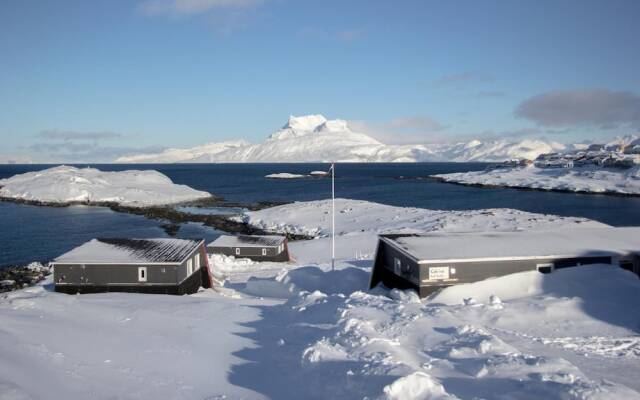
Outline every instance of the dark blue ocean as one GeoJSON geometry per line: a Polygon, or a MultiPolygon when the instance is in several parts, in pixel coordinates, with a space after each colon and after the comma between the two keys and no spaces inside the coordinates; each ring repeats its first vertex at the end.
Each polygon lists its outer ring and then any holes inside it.
{"type": "MultiPolygon", "coordinates": [[[[532,212],[586,217],[617,226],[640,225],[640,197],[627,197],[467,187],[418,178],[438,173],[458,172],[485,169],[485,163],[396,163],[390,164],[341,164],[337,165],[336,196],[340,197],[374,201],[391,205],[451,210],[509,207],[532,212]]],[[[80,206],[68,207],[40,207],[0,202],[0,266],[28,263],[32,261],[47,261],[89,239],[100,236],[149,237],[163,237],[167,235],[161,227],[164,221],[150,220],[140,216],[117,213],[105,208],[80,206]]],[[[176,183],[183,184],[221,196],[231,202],[279,201],[284,202],[324,199],[330,197],[330,180],[323,179],[268,180],[263,177],[271,173],[285,172],[306,174],[313,170],[327,170],[327,164],[163,164],[159,165],[90,165],[103,170],[154,169],[167,175],[176,183]]],[[[194,224],[185,224],[178,231],[178,237],[202,237],[209,240],[221,234],[213,229],[194,224]]],[[[21,173],[47,168],[51,165],[0,165],[0,179],[21,173]]]]}

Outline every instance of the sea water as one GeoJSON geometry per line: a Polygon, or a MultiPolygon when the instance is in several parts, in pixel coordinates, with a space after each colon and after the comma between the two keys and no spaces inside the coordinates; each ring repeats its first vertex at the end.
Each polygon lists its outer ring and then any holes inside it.
{"type": "MultiPolygon", "coordinates": [[[[616,226],[640,225],[640,197],[630,197],[471,187],[442,183],[425,177],[432,174],[481,170],[488,165],[483,163],[386,163],[382,164],[338,164],[336,168],[336,196],[377,202],[391,205],[453,210],[508,207],[538,213],[585,217],[616,226]]],[[[166,221],[153,220],[140,216],[114,212],[107,208],[82,206],[64,207],[42,207],[0,202],[0,266],[27,263],[34,260],[47,261],[94,237],[166,237],[168,233],[161,227],[166,221]]],[[[176,182],[223,197],[230,202],[239,203],[308,201],[330,198],[330,180],[325,178],[281,179],[266,179],[265,175],[284,172],[307,175],[310,171],[328,169],[328,164],[192,164],[118,165],[90,165],[103,170],[156,169],[176,182]]],[[[200,237],[211,240],[221,233],[211,228],[192,223],[181,225],[177,237],[200,237]]],[[[20,173],[44,169],[51,165],[0,165],[0,179],[20,173]]],[[[204,213],[228,213],[229,210],[198,210],[204,213]]],[[[229,211],[235,212],[243,209],[238,208],[229,211]]]]}

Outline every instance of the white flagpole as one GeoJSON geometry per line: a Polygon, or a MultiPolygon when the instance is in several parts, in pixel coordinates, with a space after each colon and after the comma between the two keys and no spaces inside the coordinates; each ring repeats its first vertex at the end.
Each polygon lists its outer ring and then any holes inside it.
{"type": "Polygon", "coordinates": [[[331,170],[332,168],[332,270],[336,269],[335,268],[335,163],[332,163],[331,170]]]}

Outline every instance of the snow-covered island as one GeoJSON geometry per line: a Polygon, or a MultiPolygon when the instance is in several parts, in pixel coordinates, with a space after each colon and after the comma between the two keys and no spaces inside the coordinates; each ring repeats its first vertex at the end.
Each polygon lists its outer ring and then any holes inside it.
{"type": "Polygon", "coordinates": [[[265,176],[265,178],[270,179],[298,179],[308,177],[308,175],[289,173],[272,173],[274,174],[269,174],[265,176]]]}
{"type": "Polygon", "coordinates": [[[432,176],[445,182],[490,187],[509,187],[542,190],[631,195],[640,195],[640,137],[633,135],[628,135],[607,144],[593,144],[581,149],[559,153],[540,154],[535,160],[514,160],[491,166],[483,171],[477,171],[434,175],[432,176]]]}
{"type": "Polygon", "coordinates": [[[628,169],[606,168],[591,166],[568,168],[540,168],[533,166],[527,167],[503,168],[469,172],[433,175],[433,177],[445,182],[479,186],[523,188],[529,189],[589,193],[633,195],[640,195],[640,166],[628,169]]]}
{"type": "Polygon", "coordinates": [[[86,398],[280,399],[321,398],[421,399],[512,398],[579,399],[640,399],[640,340],[637,336],[639,312],[627,305],[640,302],[640,280],[629,272],[605,264],[565,269],[546,275],[531,271],[448,288],[429,299],[419,299],[414,292],[367,287],[376,234],[389,231],[498,231],[572,229],[603,226],[591,220],[528,213],[509,209],[446,211],[396,207],[362,201],[337,199],[337,270],[330,268],[330,201],[301,202],[243,214],[242,221],[276,232],[304,232],[318,239],[289,243],[297,263],[256,262],[213,255],[209,262],[214,272],[226,279],[224,286],[187,296],[166,296],[120,293],[71,296],[53,292],[47,284],[7,293],[0,301],[3,339],[0,343],[0,393],[7,399],[86,398]]]}
{"type": "Polygon", "coordinates": [[[44,170],[25,173],[0,180],[0,198],[7,200],[23,201],[44,204],[116,204],[129,207],[141,207],[167,205],[208,198],[211,194],[193,189],[185,185],[174,184],[168,177],[158,171],[148,170],[131,170],[112,172],[107,172],[92,168],[78,168],[71,166],[59,166],[44,170]]]}

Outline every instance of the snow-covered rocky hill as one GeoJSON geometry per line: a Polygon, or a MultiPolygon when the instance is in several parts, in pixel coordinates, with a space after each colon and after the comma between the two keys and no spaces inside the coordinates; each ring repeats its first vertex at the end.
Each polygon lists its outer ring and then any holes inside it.
{"type": "Polygon", "coordinates": [[[35,171],[16,175],[5,179],[0,179],[0,198],[21,201],[62,204],[83,203],[93,204],[106,203],[115,203],[130,207],[141,207],[173,204],[211,197],[209,193],[193,189],[185,185],[174,184],[171,179],[159,172],[151,170],[145,171],[130,170],[126,171],[106,172],[93,168],[78,168],[64,165],[39,171],[35,171]]]}
{"type": "Polygon", "coordinates": [[[262,144],[250,144],[244,141],[212,143],[187,149],[171,149],[155,154],[132,155],[118,158],[116,162],[131,163],[214,162],[218,163],[271,162],[409,162],[432,161],[500,161],[516,158],[534,158],[541,154],[566,149],[562,144],[537,140],[524,140],[517,142],[498,140],[483,142],[475,140],[469,142],[426,145],[391,145],[385,144],[363,133],[353,131],[345,120],[327,120],[323,115],[308,115],[299,117],[291,116],[286,124],[279,130],[272,134],[262,144]]]}

